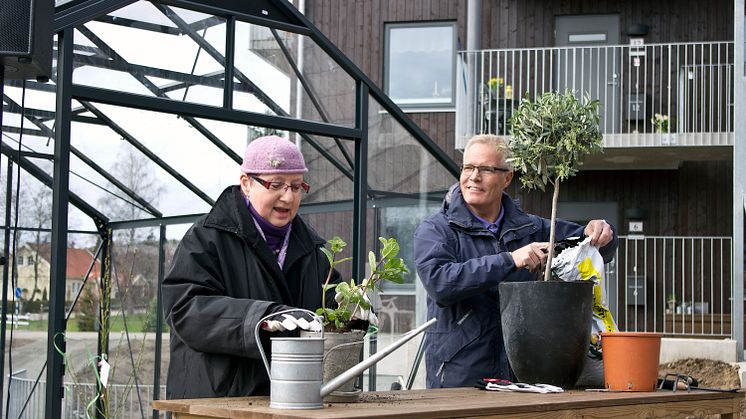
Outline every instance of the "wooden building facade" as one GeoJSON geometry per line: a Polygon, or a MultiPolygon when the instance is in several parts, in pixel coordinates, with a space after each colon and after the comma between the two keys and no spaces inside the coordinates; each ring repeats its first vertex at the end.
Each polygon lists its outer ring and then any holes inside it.
{"type": "MultiPolygon", "coordinates": [[[[665,153],[667,159],[676,161],[674,169],[669,163],[662,163],[659,168],[647,166],[642,171],[633,164],[612,166],[610,170],[583,170],[562,189],[560,200],[566,202],[614,202],[617,208],[615,220],[621,234],[627,234],[624,211],[630,208],[646,208],[645,234],[697,236],[710,235],[730,235],[732,226],[732,151],[727,147],[717,147],[717,152],[694,153],[646,148],[645,153],[665,153]]],[[[733,10],[731,2],[720,0],[711,3],[666,1],[658,2],[636,1],[625,2],[603,1],[500,0],[481,2],[481,49],[550,47],[554,45],[554,25],[556,16],[602,14],[619,14],[621,29],[620,40],[624,45],[630,41],[624,29],[636,24],[644,24],[649,28],[644,43],[729,41],[733,39],[733,10]]],[[[307,0],[305,4],[305,15],[380,87],[385,85],[385,25],[393,23],[452,21],[456,23],[459,49],[466,48],[467,2],[450,0],[386,1],[307,0]]],[[[447,154],[460,164],[461,154],[454,142],[455,109],[439,109],[435,111],[413,111],[407,113],[447,154]]],[[[516,178],[509,193],[521,199],[525,210],[548,217],[551,205],[550,196],[541,193],[522,191],[516,178]]],[[[337,104],[342,108],[355,109],[353,104],[337,104]]],[[[322,98],[326,91],[318,91],[322,98]]],[[[641,151],[628,150],[633,154],[641,151]]]]}

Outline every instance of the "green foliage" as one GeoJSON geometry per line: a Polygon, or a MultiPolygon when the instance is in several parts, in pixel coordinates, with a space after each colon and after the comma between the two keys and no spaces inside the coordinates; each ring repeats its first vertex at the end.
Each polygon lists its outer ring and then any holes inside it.
{"type": "Polygon", "coordinates": [[[371,272],[369,276],[359,284],[353,279],[335,284],[329,284],[332,269],[340,263],[352,259],[348,258],[336,260],[336,255],[344,250],[347,244],[340,237],[336,236],[328,241],[330,249],[322,248],[330,263],[330,269],[326,282],[323,286],[322,301],[321,307],[316,310],[316,314],[322,317],[325,326],[343,330],[348,329],[347,324],[350,320],[353,313],[359,309],[366,310],[371,308],[370,304],[365,297],[366,293],[373,290],[380,290],[383,280],[399,284],[404,283],[404,275],[409,272],[403,260],[397,256],[401,248],[395,238],[388,238],[378,237],[382,245],[379,259],[374,252],[370,251],[368,255],[371,272]],[[328,290],[336,291],[337,308],[330,308],[326,306],[325,295],[328,290]]]}
{"type": "Polygon", "coordinates": [[[587,95],[582,102],[577,99],[572,91],[568,90],[564,94],[547,92],[533,102],[527,98],[523,99],[511,119],[511,148],[513,156],[510,160],[516,169],[522,172],[521,179],[522,186],[531,189],[537,188],[544,191],[547,184],[563,181],[576,174],[576,168],[588,154],[601,150],[602,138],[599,127],[599,100],[591,100],[587,95]]]}
{"type": "Polygon", "coordinates": [[[93,287],[89,285],[85,287],[83,293],[79,302],[80,306],[80,310],[77,316],[78,331],[94,331],[98,330],[99,320],[99,315],[96,294],[92,291],[93,287]]]}

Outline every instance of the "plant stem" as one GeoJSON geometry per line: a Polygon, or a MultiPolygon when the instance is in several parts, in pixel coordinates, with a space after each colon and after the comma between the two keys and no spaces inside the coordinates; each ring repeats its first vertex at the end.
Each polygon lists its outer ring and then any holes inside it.
{"type": "MultiPolygon", "coordinates": [[[[364,281],[364,285],[362,289],[363,295],[367,292],[368,286],[373,283],[373,277],[376,271],[383,263],[383,258],[381,258],[381,260],[377,262],[377,263],[374,270],[372,267],[370,276],[364,281]]],[[[360,305],[359,301],[355,307],[353,311],[351,311],[351,314],[353,314],[359,309],[360,305]]]]}
{"type": "Polygon", "coordinates": [[[554,254],[555,233],[556,216],[559,193],[560,182],[558,178],[554,183],[554,189],[552,201],[552,208],[550,224],[550,238],[548,250],[548,255],[545,268],[544,277],[544,281],[548,281],[550,279],[551,271],[551,265],[554,254]]]}
{"type": "Polygon", "coordinates": [[[322,294],[321,299],[322,297],[321,305],[323,309],[322,316],[325,322],[328,321],[326,311],[325,296],[326,298],[327,287],[330,281],[334,267],[334,256],[333,254],[329,270],[324,285],[322,289],[322,294]]]}

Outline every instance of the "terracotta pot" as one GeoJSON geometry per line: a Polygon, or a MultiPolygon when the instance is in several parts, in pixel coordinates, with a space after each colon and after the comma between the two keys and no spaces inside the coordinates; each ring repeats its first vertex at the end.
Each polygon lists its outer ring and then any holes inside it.
{"type": "Polygon", "coordinates": [[[655,391],[657,380],[660,355],[661,338],[662,334],[658,333],[636,332],[601,332],[601,339],[603,358],[605,387],[612,390],[633,391],[655,391]]]}

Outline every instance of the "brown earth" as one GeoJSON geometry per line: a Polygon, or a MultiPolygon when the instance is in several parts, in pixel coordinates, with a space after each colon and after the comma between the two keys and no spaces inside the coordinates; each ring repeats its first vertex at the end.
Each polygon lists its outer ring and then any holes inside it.
{"type": "Polygon", "coordinates": [[[721,361],[696,358],[688,358],[673,362],[659,365],[659,377],[663,378],[666,374],[673,373],[682,374],[691,376],[698,381],[699,387],[708,388],[716,388],[725,389],[740,388],[741,386],[737,367],[721,361]]]}

